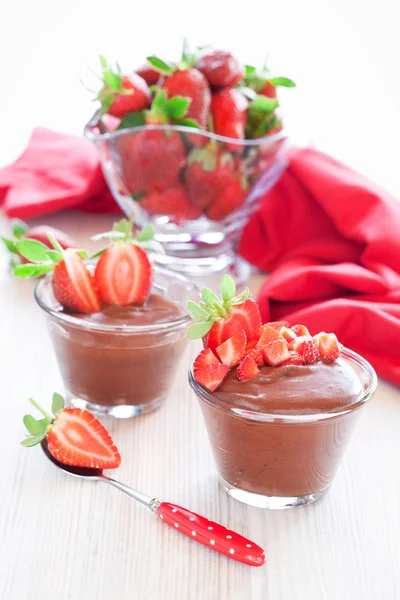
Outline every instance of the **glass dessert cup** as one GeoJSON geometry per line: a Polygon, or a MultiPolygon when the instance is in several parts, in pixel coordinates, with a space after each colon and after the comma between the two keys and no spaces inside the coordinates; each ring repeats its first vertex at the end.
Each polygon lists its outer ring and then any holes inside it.
{"type": "MultiPolygon", "coordinates": [[[[251,140],[237,140],[216,135],[210,132],[188,127],[171,125],[148,125],[119,130],[105,124],[96,113],[84,129],[86,137],[96,145],[100,154],[104,175],[116,201],[127,216],[135,215],[135,223],[141,227],[151,222],[156,230],[155,239],[163,243],[166,253],[156,255],[155,259],[160,264],[187,275],[201,284],[219,281],[222,274],[229,273],[240,285],[247,281],[250,271],[249,265],[237,256],[235,251],[240,234],[252,213],[257,209],[261,198],[277,181],[287,166],[288,137],[284,130],[262,138],[251,140]],[[186,174],[188,166],[188,158],[192,150],[209,147],[218,153],[222,151],[231,158],[236,170],[241,172],[248,184],[237,207],[221,218],[210,213],[209,208],[199,208],[213,192],[213,187],[199,186],[197,193],[191,192],[190,201],[193,214],[190,218],[183,218],[172,209],[157,213],[149,208],[148,194],[140,190],[143,170],[147,168],[149,161],[155,161],[155,151],[160,153],[157,171],[160,187],[163,192],[178,184],[187,198],[186,174]],[[159,144],[150,139],[142,138],[140,159],[136,144],[140,136],[149,136],[149,134],[163,135],[168,139],[177,141],[181,154],[181,159],[175,175],[171,175],[174,167],[170,161],[172,150],[159,151],[159,144]],[[162,172],[167,173],[163,180],[162,172]]],[[[167,200],[162,206],[169,205],[167,200]]]]}
{"type": "Polygon", "coordinates": [[[345,348],[341,355],[356,371],[362,386],[362,395],[357,402],[333,411],[310,414],[283,414],[259,412],[241,409],[216,398],[195,381],[192,369],[189,373],[189,382],[199,400],[219,474],[220,484],[229,495],[244,503],[261,508],[282,509],[314,502],[324,495],[331,485],[350,439],[353,428],[363,406],[374,394],[377,383],[376,375],[370,364],[360,356],[345,348]]]}
{"type": "Polygon", "coordinates": [[[128,418],[150,412],[160,407],[167,395],[187,343],[186,328],[191,319],[186,310],[187,302],[199,295],[195,285],[178,274],[155,266],[153,283],[151,291],[177,304],[182,310],[181,315],[158,323],[142,325],[124,324],[123,320],[112,324],[85,320],[85,315],[72,315],[64,312],[54,297],[49,276],[40,280],[35,289],[36,301],[45,313],[47,324],[64,384],[67,400],[98,415],[128,418]]]}

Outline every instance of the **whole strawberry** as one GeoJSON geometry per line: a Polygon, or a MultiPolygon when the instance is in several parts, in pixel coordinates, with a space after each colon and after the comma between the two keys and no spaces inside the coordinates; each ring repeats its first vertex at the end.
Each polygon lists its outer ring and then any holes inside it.
{"type": "Polygon", "coordinates": [[[195,66],[205,77],[212,88],[233,87],[243,79],[244,75],[244,69],[239,61],[230,51],[219,49],[205,49],[196,57],[195,66]]]}
{"type": "Polygon", "coordinates": [[[145,80],[136,73],[128,75],[123,75],[118,64],[114,69],[104,57],[100,57],[102,73],[103,87],[95,98],[101,102],[101,112],[120,118],[129,113],[146,109],[150,106],[151,98],[151,92],[145,80]]]}
{"type": "Polygon", "coordinates": [[[169,216],[171,221],[178,222],[184,220],[192,220],[201,216],[201,210],[190,203],[185,187],[179,182],[173,186],[161,192],[152,192],[140,199],[140,206],[151,215],[165,215],[169,216]]]}
{"type": "Polygon", "coordinates": [[[64,408],[64,398],[56,393],[53,395],[52,410],[53,415],[50,415],[31,398],[29,402],[41,413],[42,417],[39,421],[31,415],[25,415],[23,421],[29,435],[20,443],[25,447],[31,447],[41,443],[45,443],[49,452],[57,461],[67,465],[95,469],[111,469],[119,467],[121,463],[121,457],[113,441],[104,426],[88,411],[72,407],[64,408]]]}
{"type": "MultiPolygon", "coordinates": [[[[243,140],[245,136],[245,130],[248,106],[248,102],[244,95],[237,89],[227,88],[213,94],[212,99],[211,108],[214,132],[219,135],[236,139],[243,140]]],[[[227,148],[233,151],[241,150],[241,144],[226,143],[227,148]]]]}
{"type": "Polygon", "coordinates": [[[184,175],[184,181],[192,204],[201,209],[205,209],[211,205],[217,198],[225,186],[228,185],[232,177],[234,169],[234,160],[232,156],[229,152],[224,152],[213,144],[210,144],[203,148],[196,148],[192,150],[188,157],[187,164],[184,175]]]}
{"type": "Polygon", "coordinates": [[[206,209],[206,214],[209,219],[219,221],[225,218],[239,208],[245,201],[247,193],[246,183],[238,176],[234,176],[220,191],[213,203],[206,209]]]}

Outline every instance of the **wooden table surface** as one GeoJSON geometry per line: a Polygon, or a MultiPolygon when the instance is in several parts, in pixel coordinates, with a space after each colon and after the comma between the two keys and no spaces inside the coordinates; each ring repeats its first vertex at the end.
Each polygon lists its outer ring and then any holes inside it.
{"type": "MultiPolygon", "coordinates": [[[[0,249],[0,396],[3,408],[2,415],[0,463],[2,478],[0,500],[0,600],[134,600],[138,599],[185,600],[310,600],[398,600],[400,596],[400,391],[381,380],[374,400],[365,408],[331,492],[317,504],[280,512],[251,508],[232,500],[220,489],[200,410],[186,380],[187,367],[197,347],[189,346],[166,404],[156,413],[132,420],[111,422],[110,429],[124,459],[116,477],[142,491],[185,506],[248,536],[265,548],[269,562],[263,568],[250,568],[213,553],[160,523],[150,511],[118,491],[96,483],[76,481],[55,470],[38,448],[24,449],[18,443],[23,437],[22,415],[29,409],[29,396],[48,406],[53,391],[63,389],[45,324],[32,296],[33,282],[14,280],[7,270],[7,255],[0,249]]],[[[110,218],[77,214],[51,216],[45,220],[68,231],[81,240],[109,225],[110,218]]],[[[260,275],[251,280],[253,291],[261,283],[260,275]]],[[[5,219],[0,217],[0,231],[7,231],[5,219]]]]}

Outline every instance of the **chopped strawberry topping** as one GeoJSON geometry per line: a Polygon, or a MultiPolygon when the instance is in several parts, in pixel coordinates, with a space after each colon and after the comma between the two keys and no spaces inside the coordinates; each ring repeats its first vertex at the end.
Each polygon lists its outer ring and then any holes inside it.
{"type": "Polygon", "coordinates": [[[215,364],[208,365],[198,370],[195,376],[196,381],[212,392],[216,390],[221,384],[227,376],[230,370],[228,366],[221,363],[215,364]]]}
{"type": "Polygon", "coordinates": [[[287,342],[290,342],[296,339],[296,335],[292,330],[285,326],[283,326],[280,330],[280,335],[285,338],[287,342]]]}
{"type": "Polygon", "coordinates": [[[314,337],[318,344],[320,356],[325,360],[332,362],[336,360],[340,355],[341,351],[341,347],[335,334],[329,333],[321,332],[314,337]]]}
{"type": "Polygon", "coordinates": [[[193,365],[194,375],[196,376],[197,371],[208,365],[219,364],[220,362],[219,360],[209,348],[206,348],[199,353],[195,360],[193,365]]]}
{"type": "Polygon", "coordinates": [[[289,353],[288,346],[286,340],[276,340],[271,342],[265,346],[262,347],[265,362],[272,366],[278,366],[282,363],[289,358],[289,353]]]}
{"type": "Polygon", "coordinates": [[[262,347],[273,341],[282,339],[282,338],[280,334],[276,329],[272,328],[267,324],[263,326],[261,335],[258,341],[258,346],[262,347]]]}
{"type": "Polygon", "coordinates": [[[303,347],[305,342],[313,339],[310,335],[304,335],[296,338],[292,341],[289,344],[289,350],[297,352],[302,355],[303,353],[303,347]]]}
{"type": "Polygon", "coordinates": [[[308,339],[303,343],[302,352],[302,356],[305,364],[311,364],[315,362],[319,359],[319,355],[320,355],[317,341],[313,339],[309,340],[308,339]]]}
{"type": "Polygon", "coordinates": [[[220,358],[221,362],[227,365],[231,368],[237,365],[243,357],[245,352],[246,342],[246,333],[242,330],[231,337],[216,348],[216,352],[220,358]]]}
{"type": "Polygon", "coordinates": [[[246,381],[256,376],[259,372],[258,366],[254,359],[250,356],[246,356],[240,364],[237,369],[237,375],[238,379],[242,381],[246,381]]]}
{"type": "Polygon", "coordinates": [[[285,321],[279,321],[275,322],[268,322],[267,325],[272,328],[279,332],[283,326],[289,328],[289,322],[285,321]]]}
{"type": "Polygon", "coordinates": [[[299,324],[297,324],[291,327],[292,331],[297,335],[295,336],[310,336],[310,334],[306,326],[299,324]]]}
{"type": "Polygon", "coordinates": [[[298,353],[294,351],[289,351],[289,358],[288,358],[281,364],[286,365],[293,365],[291,364],[298,365],[303,365],[304,363],[303,357],[298,353]]]}

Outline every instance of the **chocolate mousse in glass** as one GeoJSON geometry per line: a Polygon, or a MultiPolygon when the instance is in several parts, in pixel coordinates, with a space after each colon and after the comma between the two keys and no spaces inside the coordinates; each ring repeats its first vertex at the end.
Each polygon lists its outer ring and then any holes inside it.
{"type": "Polygon", "coordinates": [[[216,391],[210,392],[196,381],[191,370],[189,376],[190,384],[199,400],[219,473],[221,485],[229,495],[242,502],[262,508],[287,508],[312,502],[323,496],[332,482],[349,441],[353,428],[363,406],[373,395],[377,382],[374,370],[366,360],[348,349],[343,349],[340,358],[330,363],[321,360],[310,365],[261,366],[258,374],[250,380],[240,382],[234,368],[216,391]]]}
{"type": "Polygon", "coordinates": [[[159,267],[154,267],[151,292],[144,304],[128,306],[104,305],[101,312],[87,314],[67,313],[54,298],[50,276],[40,280],[35,291],[35,297],[40,307],[45,311],[47,323],[66,390],[68,400],[97,414],[126,418],[156,410],[166,398],[187,343],[186,328],[191,319],[187,311],[187,302],[198,295],[197,287],[183,276],[159,267]]]}

